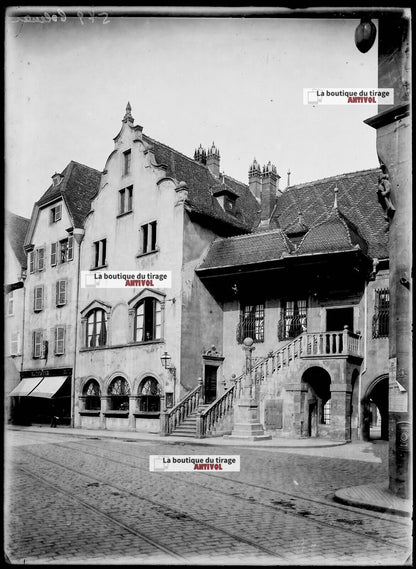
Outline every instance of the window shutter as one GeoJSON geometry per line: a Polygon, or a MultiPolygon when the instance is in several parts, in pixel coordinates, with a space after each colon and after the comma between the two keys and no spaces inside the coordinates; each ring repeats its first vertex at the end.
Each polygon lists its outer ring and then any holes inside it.
{"type": "Polygon", "coordinates": [[[61,280],[56,282],[56,305],[59,306],[65,305],[67,301],[66,297],[67,295],[67,281],[65,280],[61,280]]]}
{"type": "Polygon", "coordinates": [[[43,286],[39,286],[34,288],[34,309],[35,311],[39,311],[43,309],[43,286]]]}
{"type": "Polygon", "coordinates": [[[70,236],[68,239],[68,248],[67,252],[68,258],[67,256],[68,261],[71,260],[73,260],[73,236],[70,236]]]}
{"type": "Polygon", "coordinates": [[[58,244],[56,243],[52,243],[51,246],[51,258],[50,263],[51,261],[51,266],[56,266],[57,262],[57,248],[58,244]]]}
{"type": "Polygon", "coordinates": [[[44,270],[45,266],[45,248],[43,247],[38,249],[38,271],[40,271],[44,270]]]}
{"type": "Polygon", "coordinates": [[[10,351],[11,355],[18,355],[19,352],[20,336],[19,332],[13,332],[11,335],[11,340],[10,351]]]}
{"type": "Polygon", "coordinates": [[[33,357],[36,358],[40,358],[42,354],[42,331],[36,331],[34,332],[33,333],[33,357]]]}
{"type": "Polygon", "coordinates": [[[34,273],[35,271],[35,253],[34,251],[29,253],[29,261],[30,273],[34,273]]]}
{"type": "Polygon", "coordinates": [[[65,328],[61,326],[55,328],[55,354],[59,355],[64,354],[65,349],[65,328]]]}

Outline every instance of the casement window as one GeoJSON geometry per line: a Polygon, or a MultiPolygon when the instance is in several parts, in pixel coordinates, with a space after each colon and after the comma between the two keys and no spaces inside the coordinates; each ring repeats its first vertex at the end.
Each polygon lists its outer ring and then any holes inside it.
{"type": "Polygon", "coordinates": [[[238,343],[242,343],[245,338],[250,338],[256,343],[260,343],[264,341],[264,304],[250,305],[241,305],[239,323],[237,327],[237,339],[238,343]]]}
{"type": "Polygon", "coordinates": [[[37,330],[33,332],[32,340],[33,338],[33,348],[32,357],[35,358],[42,358],[43,356],[44,347],[43,336],[43,331],[41,330],[37,330]]]}
{"type": "Polygon", "coordinates": [[[85,410],[100,410],[101,406],[101,394],[100,387],[97,381],[92,379],[85,384],[83,391],[83,395],[85,403],[85,410]]]}
{"type": "Polygon", "coordinates": [[[157,247],[156,242],[157,244],[157,221],[152,222],[141,226],[141,253],[143,254],[152,252],[156,251],[157,247]]]}
{"type": "Polygon", "coordinates": [[[390,307],[389,289],[379,289],[375,291],[375,300],[374,313],[372,325],[373,330],[373,338],[388,337],[389,335],[389,305],[390,307]]]}
{"type": "Polygon", "coordinates": [[[29,269],[30,273],[34,273],[45,269],[45,247],[40,247],[29,253],[29,269]]]}
{"type": "Polygon", "coordinates": [[[161,302],[154,298],[148,297],[138,303],[135,310],[135,318],[134,327],[135,333],[134,340],[137,342],[141,342],[152,341],[161,339],[161,302]]]}
{"type": "Polygon", "coordinates": [[[279,340],[285,340],[294,338],[307,330],[307,301],[306,300],[289,300],[282,302],[281,313],[281,317],[278,328],[278,336],[279,340]]]}
{"type": "Polygon", "coordinates": [[[6,297],[6,315],[10,316],[14,314],[14,291],[12,291],[8,293],[6,297]]]}
{"type": "Polygon", "coordinates": [[[107,316],[105,311],[101,309],[93,309],[88,315],[86,321],[86,347],[94,347],[105,346],[107,343],[107,316]]]}
{"type": "Polygon", "coordinates": [[[133,211],[132,210],[133,186],[130,186],[119,191],[119,215],[133,211]]]}
{"type": "Polygon", "coordinates": [[[57,326],[55,329],[55,355],[63,355],[65,352],[65,327],[63,326],[57,326]]]}
{"type": "Polygon", "coordinates": [[[138,407],[141,412],[147,413],[151,413],[160,412],[160,400],[161,392],[159,384],[155,378],[151,377],[144,378],[139,387],[138,394],[138,407]]]}
{"type": "Polygon", "coordinates": [[[65,263],[73,260],[73,237],[71,236],[67,238],[59,241],[58,245],[59,257],[59,263],[65,263]]]}
{"type": "Polygon", "coordinates": [[[102,267],[106,265],[107,240],[103,239],[93,243],[94,263],[93,268],[102,267]]]}
{"type": "Polygon", "coordinates": [[[18,332],[13,332],[11,333],[10,342],[10,355],[13,356],[19,355],[20,351],[20,333],[18,332]]]}
{"type": "Polygon", "coordinates": [[[131,167],[131,150],[128,150],[123,153],[123,175],[126,175],[130,173],[131,167]]]}
{"type": "Polygon", "coordinates": [[[130,388],[128,382],[122,377],[115,377],[111,382],[108,389],[109,402],[109,406],[110,410],[125,411],[129,411],[129,402],[130,388]]]}
{"type": "Polygon", "coordinates": [[[66,304],[67,302],[67,292],[68,284],[67,280],[58,280],[56,283],[56,305],[58,306],[62,306],[66,304]]]}
{"type": "Polygon", "coordinates": [[[50,209],[50,221],[51,223],[55,223],[62,219],[62,204],[58,204],[50,209]]]}
{"type": "Polygon", "coordinates": [[[44,287],[45,286],[41,285],[40,286],[36,286],[34,289],[34,311],[37,312],[42,311],[44,307],[44,287]]]}

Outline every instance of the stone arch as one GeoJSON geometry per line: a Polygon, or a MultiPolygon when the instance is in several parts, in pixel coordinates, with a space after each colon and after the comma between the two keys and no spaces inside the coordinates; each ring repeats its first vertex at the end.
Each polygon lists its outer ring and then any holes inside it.
{"type": "Polygon", "coordinates": [[[155,376],[151,375],[145,375],[138,385],[137,392],[138,407],[140,412],[145,413],[159,413],[161,409],[161,397],[163,393],[161,384],[155,376]]]}
{"type": "Polygon", "coordinates": [[[388,410],[389,398],[389,378],[388,374],[382,374],[369,383],[366,390],[362,401],[363,415],[363,439],[367,441],[371,439],[371,428],[377,426],[376,414],[376,410],[378,410],[381,420],[379,437],[384,440],[388,440],[389,436],[389,414],[388,410]]]}
{"type": "Polygon", "coordinates": [[[301,435],[309,437],[328,436],[330,425],[331,377],[327,370],[320,366],[313,366],[308,368],[303,372],[301,380],[302,382],[301,415],[301,435]]]}

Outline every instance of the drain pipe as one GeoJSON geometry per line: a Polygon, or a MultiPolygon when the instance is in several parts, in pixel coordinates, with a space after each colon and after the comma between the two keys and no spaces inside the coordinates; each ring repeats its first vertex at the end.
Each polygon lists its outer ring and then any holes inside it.
{"type": "Polygon", "coordinates": [[[79,301],[80,279],[81,278],[80,271],[81,249],[81,244],[85,233],[83,229],[74,227],[73,232],[74,239],[78,245],[77,274],[77,278],[75,308],[75,328],[74,335],[75,333],[74,346],[74,361],[72,378],[71,383],[71,427],[75,428],[75,384],[76,370],[78,347],[78,323],[79,301]]]}
{"type": "Polygon", "coordinates": [[[363,361],[362,370],[359,375],[358,380],[359,381],[358,388],[358,431],[357,435],[358,440],[362,440],[362,426],[361,422],[362,416],[362,376],[366,373],[367,369],[367,337],[368,315],[368,289],[369,281],[366,281],[365,289],[364,294],[364,318],[363,351],[363,361]]]}

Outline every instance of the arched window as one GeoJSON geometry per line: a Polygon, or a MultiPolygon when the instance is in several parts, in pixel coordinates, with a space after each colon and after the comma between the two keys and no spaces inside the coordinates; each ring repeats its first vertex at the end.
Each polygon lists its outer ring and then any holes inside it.
{"type": "Polygon", "coordinates": [[[107,319],[106,312],[102,309],[98,308],[93,310],[87,315],[86,332],[86,347],[92,347],[105,346],[107,343],[107,319]]]}
{"type": "Polygon", "coordinates": [[[159,384],[155,378],[151,377],[144,378],[139,387],[138,393],[139,403],[139,411],[144,412],[152,413],[160,411],[160,389],[159,384]]]}
{"type": "Polygon", "coordinates": [[[134,336],[135,341],[139,342],[152,341],[161,339],[161,305],[160,301],[152,297],[146,297],[137,304],[135,311],[134,328],[135,335],[134,336]]]}
{"type": "Polygon", "coordinates": [[[110,410],[129,411],[129,401],[130,389],[128,383],[125,378],[119,377],[115,377],[111,382],[108,389],[109,402],[109,406],[110,410]]]}
{"type": "Polygon", "coordinates": [[[85,410],[100,410],[101,406],[100,389],[99,385],[97,381],[92,379],[85,384],[83,391],[83,395],[85,399],[85,410]]]}

